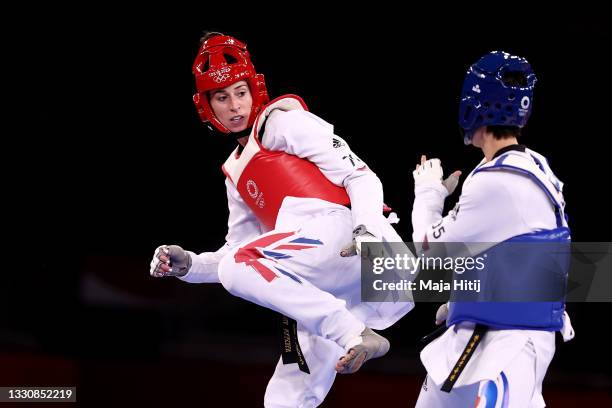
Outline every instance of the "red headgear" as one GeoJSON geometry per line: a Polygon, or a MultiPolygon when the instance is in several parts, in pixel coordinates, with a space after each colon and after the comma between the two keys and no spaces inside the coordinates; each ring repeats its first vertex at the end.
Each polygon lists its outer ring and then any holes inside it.
{"type": "Polygon", "coordinates": [[[192,97],[203,122],[207,122],[223,133],[230,133],[229,129],[220,122],[214,113],[210,105],[207,92],[212,90],[226,87],[241,80],[247,81],[250,89],[253,101],[248,123],[248,127],[252,126],[257,115],[261,109],[269,100],[263,75],[256,73],[245,44],[230,36],[219,35],[206,40],[201,46],[193,66],[193,72],[195,76],[197,92],[192,97]]]}

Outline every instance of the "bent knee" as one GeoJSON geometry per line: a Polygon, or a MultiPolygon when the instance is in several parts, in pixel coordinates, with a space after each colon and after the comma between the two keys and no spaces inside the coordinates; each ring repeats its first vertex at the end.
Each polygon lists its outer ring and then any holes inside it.
{"type": "Polygon", "coordinates": [[[235,262],[234,255],[234,251],[231,251],[223,257],[219,263],[218,268],[218,272],[219,280],[224,288],[231,294],[235,287],[235,282],[237,281],[236,276],[239,269],[239,265],[235,262]]]}

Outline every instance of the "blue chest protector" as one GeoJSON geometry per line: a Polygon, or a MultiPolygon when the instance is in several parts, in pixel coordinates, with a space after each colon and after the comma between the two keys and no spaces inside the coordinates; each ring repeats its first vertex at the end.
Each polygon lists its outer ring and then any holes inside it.
{"type": "Polygon", "coordinates": [[[554,176],[544,157],[528,149],[527,154],[510,152],[476,169],[475,173],[482,171],[508,170],[529,176],[536,184],[544,190],[555,206],[557,228],[533,232],[513,237],[486,251],[489,261],[484,270],[479,273],[482,283],[482,293],[467,299],[452,293],[447,322],[447,327],[463,321],[479,323],[493,328],[556,331],[563,327],[563,313],[565,309],[565,296],[569,267],[571,238],[564,211],[565,205],[562,194],[562,183],[554,176]]]}

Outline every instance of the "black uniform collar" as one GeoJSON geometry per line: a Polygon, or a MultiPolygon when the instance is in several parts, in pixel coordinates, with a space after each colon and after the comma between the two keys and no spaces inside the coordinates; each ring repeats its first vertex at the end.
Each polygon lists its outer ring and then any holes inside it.
{"type": "Polygon", "coordinates": [[[492,160],[496,158],[509,151],[516,151],[525,152],[526,148],[526,146],[521,144],[513,144],[500,149],[496,152],[491,160],[492,160]]]}
{"type": "MultiPolygon", "coordinates": [[[[250,135],[252,128],[253,127],[249,127],[244,130],[239,132],[231,133],[231,137],[235,139],[236,141],[241,138],[250,135]]],[[[238,143],[238,154],[241,154],[244,148],[245,147],[238,143]]]]}
{"type": "Polygon", "coordinates": [[[248,136],[250,135],[252,128],[253,127],[249,127],[239,132],[232,132],[230,136],[236,140],[237,140],[243,137],[248,136]]]}

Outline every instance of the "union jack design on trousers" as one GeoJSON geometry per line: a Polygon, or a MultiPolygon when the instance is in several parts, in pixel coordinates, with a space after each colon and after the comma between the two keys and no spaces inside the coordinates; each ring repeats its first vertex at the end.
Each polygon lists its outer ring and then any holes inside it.
{"type": "MultiPolygon", "coordinates": [[[[297,233],[295,232],[279,233],[268,235],[251,242],[243,247],[239,248],[234,257],[236,263],[244,263],[250,266],[262,276],[266,281],[271,282],[279,276],[274,270],[260,262],[261,259],[268,259],[275,262],[280,259],[287,259],[292,257],[291,252],[296,251],[306,250],[319,247],[324,244],[320,240],[301,237],[288,241],[286,239],[297,233]]],[[[274,267],[278,272],[287,276],[300,284],[301,280],[296,276],[276,266],[274,267]]]]}

